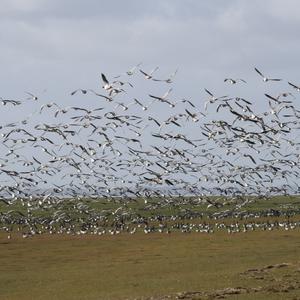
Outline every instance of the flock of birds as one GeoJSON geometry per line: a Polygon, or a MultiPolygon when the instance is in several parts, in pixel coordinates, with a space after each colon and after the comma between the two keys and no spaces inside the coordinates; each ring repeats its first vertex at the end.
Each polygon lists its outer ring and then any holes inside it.
{"type": "MultiPolygon", "coordinates": [[[[26,91],[26,101],[0,98],[0,102],[9,109],[26,106],[28,102],[34,102],[37,109],[18,121],[1,124],[0,191],[0,228],[10,233],[17,228],[25,237],[44,232],[56,233],[118,233],[124,231],[133,233],[141,226],[146,234],[153,231],[168,232],[175,228],[188,232],[195,228],[201,232],[214,232],[213,226],[202,223],[185,225],[181,218],[188,219],[195,218],[195,214],[189,209],[182,208],[182,214],[166,218],[174,225],[167,228],[165,224],[166,216],[157,213],[154,223],[158,226],[150,226],[148,220],[132,209],[131,203],[143,202],[143,210],[150,214],[160,209],[189,206],[217,210],[211,217],[232,217],[233,212],[239,216],[243,206],[259,199],[267,199],[275,195],[297,195],[300,190],[299,182],[300,142],[299,138],[300,120],[300,111],[297,106],[297,96],[300,91],[299,85],[276,78],[267,77],[258,68],[253,69],[267,88],[285,84],[285,90],[275,95],[267,91],[260,100],[264,105],[258,105],[254,100],[235,96],[217,95],[209,89],[203,89],[204,99],[195,101],[187,98],[177,98],[173,93],[172,85],[177,74],[177,69],[170,76],[162,77],[158,75],[159,67],[147,72],[140,63],[123,74],[111,78],[105,74],[101,73],[99,89],[78,88],[70,93],[70,97],[86,105],[62,107],[58,102],[41,103],[41,96],[26,91]],[[140,95],[135,94],[137,88],[149,85],[153,88],[152,92],[140,95]],[[181,219],[181,225],[176,225],[176,219],[181,219]],[[101,209],[95,209],[101,201],[101,209]]],[[[248,81],[241,78],[224,78],[224,84],[235,85],[248,85],[248,81]]],[[[256,225],[244,225],[243,229],[234,224],[227,231],[246,230],[256,225]]],[[[295,229],[300,224],[287,222],[282,227],[295,229]]],[[[263,223],[262,228],[280,227],[280,224],[267,225],[263,223]]]]}

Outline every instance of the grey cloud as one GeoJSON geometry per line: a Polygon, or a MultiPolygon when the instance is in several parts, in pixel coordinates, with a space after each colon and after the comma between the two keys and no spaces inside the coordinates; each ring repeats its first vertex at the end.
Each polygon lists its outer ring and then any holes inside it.
{"type": "Polygon", "coordinates": [[[121,72],[139,61],[143,61],[145,69],[160,65],[162,73],[170,72],[179,66],[182,75],[177,76],[183,80],[178,89],[183,94],[186,87],[195,94],[205,85],[221,87],[222,77],[234,74],[251,78],[255,78],[252,67],[257,66],[295,79],[298,71],[298,55],[300,48],[300,43],[297,37],[300,20],[298,16],[299,6],[298,1],[290,0],[284,2],[275,0],[232,1],[160,0],[151,1],[131,0],[127,1],[67,0],[63,1],[55,0],[5,0],[0,11],[0,64],[5,71],[0,74],[3,93],[7,95],[13,90],[22,92],[29,87],[39,90],[46,88],[52,89],[55,97],[60,91],[79,85],[97,85],[100,72],[115,73],[121,72]]]}
{"type": "Polygon", "coordinates": [[[184,1],[178,0],[156,0],[150,1],[130,0],[126,1],[116,0],[107,1],[91,0],[84,1],[80,0],[66,0],[62,1],[58,0],[30,0],[26,1],[18,0],[4,0],[4,5],[0,12],[3,17],[6,15],[16,17],[32,17],[32,21],[36,19],[48,17],[53,18],[84,18],[101,17],[105,19],[133,19],[159,15],[165,18],[171,17],[184,18],[201,15],[204,17],[210,17],[216,14],[216,12],[222,10],[230,4],[220,0],[214,1],[213,5],[206,1],[198,1],[188,0],[184,1]]]}

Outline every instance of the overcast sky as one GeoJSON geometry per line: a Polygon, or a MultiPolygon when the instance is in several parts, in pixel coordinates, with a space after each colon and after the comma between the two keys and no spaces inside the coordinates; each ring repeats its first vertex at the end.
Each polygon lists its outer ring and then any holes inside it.
{"type": "MultiPolygon", "coordinates": [[[[297,93],[287,84],[287,80],[300,86],[300,37],[300,0],[114,0],[2,0],[0,10],[0,98],[21,100],[26,103],[15,107],[10,104],[1,107],[0,116],[0,126],[22,120],[30,114],[30,124],[22,123],[28,130],[39,123],[63,122],[53,114],[56,106],[40,114],[41,105],[54,101],[60,106],[103,106],[108,103],[102,98],[90,94],[84,95],[78,93],[74,97],[69,94],[77,88],[92,89],[102,92],[101,72],[110,78],[123,73],[142,61],[140,68],[147,72],[159,65],[159,69],[154,77],[167,79],[177,68],[178,70],[173,87],[171,103],[175,103],[184,97],[193,101],[197,109],[204,106],[208,96],[204,90],[206,88],[218,96],[224,95],[244,97],[253,103],[255,113],[262,108],[271,111],[264,93],[268,93],[275,96],[280,92],[291,91],[297,93]],[[253,70],[255,66],[270,78],[284,78],[279,82],[263,82],[261,77],[253,70]],[[223,80],[228,77],[245,79],[247,84],[240,82],[236,85],[230,85],[223,80]],[[38,96],[39,101],[27,100],[26,90],[38,96]]],[[[156,95],[158,87],[164,92],[172,85],[142,79],[144,78],[138,71],[136,75],[129,78],[134,81],[134,90],[126,84],[126,93],[120,93],[121,101],[127,104],[135,98],[142,99],[132,93],[146,89],[142,103],[150,103],[149,93],[156,95]]],[[[182,105],[172,109],[166,104],[156,103],[144,113],[139,106],[132,106],[130,113],[137,110],[146,121],[148,113],[155,117],[165,115],[161,120],[168,120],[170,115],[184,111],[182,105]]],[[[203,139],[198,124],[193,127],[182,126],[182,132],[197,139],[203,139]]],[[[215,105],[208,109],[209,119],[226,117],[229,113],[228,109],[224,109],[216,116],[215,105]]],[[[150,122],[147,141],[149,145],[156,139],[151,132],[153,126],[158,131],[156,124],[150,122]]],[[[33,146],[24,149],[25,156],[32,155],[33,146]]],[[[124,136],[131,134],[124,125],[124,136]]],[[[7,133],[11,126],[4,127],[3,132],[7,133]]],[[[115,98],[109,105],[115,106],[115,98]]],[[[215,149],[221,153],[225,148],[215,149]]],[[[143,132],[143,143],[147,138],[143,132]]],[[[246,164],[252,163],[246,158],[246,164]]],[[[299,106],[299,99],[295,99],[299,106]]]]}
{"type": "Polygon", "coordinates": [[[24,97],[24,91],[40,93],[47,88],[47,97],[57,101],[65,101],[64,96],[77,87],[88,88],[100,88],[100,72],[112,76],[125,71],[139,62],[143,62],[142,68],[148,71],[156,66],[160,66],[159,76],[163,77],[168,75],[178,68],[178,93],[203,96],[203,88],[222,90],[224,77],[241,77],[249,81],[259,80],[253,69],[255,66],[267,73],[300,84],[299,67],[300,41],[299,37],[300,23],[300,3],[296,0],[237,0],[217,0],[213,1],[195,0],[126,0],[113,0],[109,1],[93,0],[2,0],[0,11],[0,84],[2,97],[24,97]]]}

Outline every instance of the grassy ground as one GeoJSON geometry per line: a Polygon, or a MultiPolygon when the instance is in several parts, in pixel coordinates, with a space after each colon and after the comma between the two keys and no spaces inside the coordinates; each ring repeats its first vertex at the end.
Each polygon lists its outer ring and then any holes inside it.
{"type": "MultiPolygon", "coordinates": [[[[86,211],[90,213],[103,215],[111,219],[114,211],[121,207],[123,208],[119,213],[126,211],[132,216],[137,215],[144,217],[148,217],[160,215],[169,216],[173,215],[182,216],[188,212],[193,213],[200,213],[204,216],[210,215],[216,212],[227,210],[233,210],[238,200],[231,200],[224,198],[211,196],[206,198],[216,203],[222,203],[223,205],[220,209],[213,206],[207,207],[208,203],[204,200],[200,202],[191,197],[186,197],[184,201],[177,201],[176,198],[172,198],[172,203],[168,203],[164,200],[158,198],[148,199],[145,205],[145,199],[136,199],[125,204],[121,199],[110,199],[110,202],[106,199],[82,199],[79,201],[76,199],[65,199],[57,204],[38,206],[38,200],[30,202],[33,204],[30,208],[30,213],[32,217],[51,218],[58,211],[67,213],[73,219],[79,218],[84,219],[89,215],[80,213],[77,206],[79,202],[84,205],[86,211]]],[[[267,199],[263,199],[256,197],[248,197],[249,202],[241,208],[242,211],[250,213],[263,213],[269,211],[271,208],[284,214],[299,214],[300,210],[300,195],[293,196],[274,196],[267,199]]],[[[14,215],[18,218],[21,217],[15,212],[20,212],[25,215],[29,214],[26,201],[18,200],[11,205],[7,205],[0,200],[0,212],[5,213],[15,211],[14,215]]]]}
{"type": "Polygon", "coordinates": [[[128,299],[154,297],[170,295],[174,298],[176,293],[186,291],[199,293],[180,293],[181,299],[215,299],[222,297],[229,299],[300,299],[300,250],[299,228],[291,231],[280,230],[239,233],[230,235],[222,231],[209,235],[196,233],[186,234],[175,232],[168,235],[156,233],[149,235],[144,234],[108,236],[83,236],[43,235],[24,239],[14,233],[9,241],[6,234],[0,233],[0,299],[44,299],[128,299]],[[279,268],[281,263],[289,263],[279,268]]]}

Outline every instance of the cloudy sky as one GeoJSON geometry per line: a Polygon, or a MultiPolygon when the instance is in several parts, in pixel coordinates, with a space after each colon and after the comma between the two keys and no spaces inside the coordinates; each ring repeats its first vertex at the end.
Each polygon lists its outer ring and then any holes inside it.
{"type": "Polygon", "coordinates": [[[300,3],[296,0],[237,0],[222,1],[182,0],[113,0],[109,1],[95,0],[2,0],[0,11],[0,78],[1,96],[5,98],[24,97],[24,91],[42,93],[46,88],[48,97],[58,101],[65,101],[64,96],[77,87],[88,88],[100,88],[100,72],[113,76],[125,71],[139,62],[143,62],[142,68],[147,71],[157,66],[161,67],[158,74],[162,77],[167,76],[179,67],[177,93],[203,96],[203,87],[219,91],[224,87],[223,78],[228,77],[241,77],[253,82],[260,80],[252,68],[256,67],[275,77],[281,77],[300,84],[299,71],[300,41],[299,37],[300,21],[300,3]]]}
{"type": "MultiPolygon", "coordinates": [[[[26,104],[15,107],[11,105],[1,106],[0,117],[0,126],[25,119],[24,115],[32,119],[37,115],[37,123],[52,122],[46,113],[39,114],[41,105],[54,101],[61,107],[68,106],[105,105],[105,100],[96,96],[76,94],[74,97],[69,94],[77,88],[92,89],[102,92],[101,72],[110,79],[119,74],[123,74],[141,61],[141,68],[147,72],[159,65],[159,70],[154,74],[158,78],[167,78],[178,68],[172,94],[172,103],[185,98],[192,100],[197,107],[203,107],[209,96],[204,92],[205,87],[217,96],[226,95],[243,97],[251,101],[256,109],[270,109],[264,93],[275,95],[280,92],[293,91],[286,81],[300,85],[299,65],[300,41],[299,37],[300,25],[300,0],[290,0],[144,0],[2,0],[0,10],[0,98],[20,100],[26,104]],[[255,66],[268,76],[285,79],[280,82],[263,82],[261,77],[253,70],[255,66]],[[230,85],[223,82],[226,77],[246,79],[247,84],[230,85]],[[27,100],[26,90],[38,96],[38,101],[27,100]]],[[[168,105],[153,105],[151,116],[174,113],[168,105]]],[[[143,76],[138,72],[133,79],[135,90],[140,92],[145,88],[143,76]]],[[[171,85],[159,83],[164,93],[171,85]]],[[[140,96],[130,95],[126,91],[125,95],[129,97],[128,101],[140,96]]],[[[194,131],[195,137],[199,137],[199,126],[194,131]]],[[[148,80],[152,85],[154,90],[157,83],[148,80]]],[[[148,99],[141,99],[149,101],[149,91],[144,93],[148,99]]],[[[188,127],[181,129],[191,132],[188,127]]]]}

